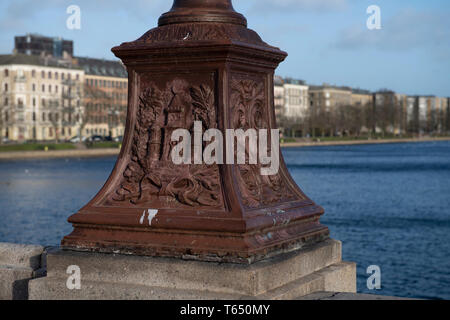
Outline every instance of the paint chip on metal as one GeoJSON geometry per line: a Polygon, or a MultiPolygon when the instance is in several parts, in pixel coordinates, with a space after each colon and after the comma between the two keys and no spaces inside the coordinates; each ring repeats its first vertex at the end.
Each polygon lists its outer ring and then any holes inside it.
{"type": "Polygon", "coordinates": [[[152,222],[152,221],[155,217],[157,215],[158,211],[157,209],[148,209],[148,216],[149,226],[151,226],[152,222]]]}

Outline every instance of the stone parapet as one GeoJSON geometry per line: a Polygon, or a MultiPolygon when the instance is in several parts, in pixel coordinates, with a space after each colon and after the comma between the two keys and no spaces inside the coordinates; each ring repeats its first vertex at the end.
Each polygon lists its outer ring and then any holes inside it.
{"type": "Polygon", "coordinates": [[[28,299],[28,283],[30,279],[34,279],[45,274],[45,266],[44,247],[40,246],[4,243],[0,243],[0,300],[24,300],[28,299]]]}
{"type": "Polygon", "coordinates": [[[334,240],[328,240],[316,245],[249,265],[195,261],[189,261],[178,259],[92,253],[58,250],[48,253],[48,268],[47,277],[30,281],[29,285],[30,299],[141,299],[145,300],[168,299],[292,299],[315,292],[324,291],[356,292],[356,264],[341,261],[341,242],[334,240]],[[66,286],[69,275],[67,271],[70,266],[78,266],[80,271],[81,289],[71,289],[66,286]]]}

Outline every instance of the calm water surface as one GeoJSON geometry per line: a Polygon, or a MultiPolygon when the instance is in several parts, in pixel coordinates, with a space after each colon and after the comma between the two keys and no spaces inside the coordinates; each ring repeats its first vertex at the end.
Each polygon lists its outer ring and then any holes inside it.
{"type": "MultiPolygon", "coordinates": [[[[333,237],[343,241],[343,255],[345,260],[358,262],[358,291],[362,292],[410,297],[450,299],[450,142],[435,142],[431,143],[293,148],[283,150],[286,162],[293,177],[309,197],[325,208],[326,213],[321,220],[330,228],[333,237]],[[381,269],[382,290],[368,291],[366,284],[366,268],[371,265],[378,265],[381,269]]],[[[72,227],[65,220],[93,197],[106,180],[115,163],[115,157],[97,158],[7,161],[0,161],[0,242],[57,245],[62,237],[70,232],[72,227]]]]}

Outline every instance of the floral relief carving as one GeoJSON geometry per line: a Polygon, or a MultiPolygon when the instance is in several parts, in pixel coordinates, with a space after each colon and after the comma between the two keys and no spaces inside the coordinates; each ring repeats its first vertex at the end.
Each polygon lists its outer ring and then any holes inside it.
{"type": "MultiPolygon", "coordinates": [[[[232,124],[235,129],[242,129],[245,131],[249,129],[270,129],[268,116],[268,112],[265,101],[264,82],[233,77],[231,81],[231,94],[232,114],[234,115],[232,124]]],[[[280,173],[273,175],[264,176],[260,174],[262,166],[259,162],[258,164],[241,164],[236,166],[238,182],[242,200],[245,206],[252,208],[274,204],[284,201],[295,199],[294,194],[284,182],[280,173]]],[[[246,158],[248,159],[249,150],[248,144],[246,144],[246,158]]],[[[268,153],[272,152],[268,143],[269,148],[268,153]]],[[[277,149],[272,151],[278,152],[277,149]]]]}
{"type": "Polygon", "coordinates": [[[175,165],[171,159],[171,152],[174,144],[171,140],[171,136],[174,130],[182,128],[193,131],[193,121],[197,120],[203,122],[205,130],[217,127],[214,92],[210,87],[203,85],[189,87],[186,81],[175,80],[163,90],[154,85],[147,86],[140,94],[136,121],[131,149],[131,159],[126,168],[119,186],[108,200],[110,204],[130,203],[135,205],[161,207],[178,207],[183,206],[196,207],[200,206],[215,207],[223,207],[223,202],[218,165],[175,165]]]}

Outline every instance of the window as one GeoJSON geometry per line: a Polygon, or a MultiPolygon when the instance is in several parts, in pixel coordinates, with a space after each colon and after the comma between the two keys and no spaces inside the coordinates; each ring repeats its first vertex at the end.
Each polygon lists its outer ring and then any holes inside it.
{"type": "Polygon", "coordinates": [[[43,107],[47,106],[45,104],[45,100],[43,97],[41,103],[42,107],[43,107]]]}
{"type": "Polygon", "coordinates": [[[49,130],[49,136],[52,137],[53,135],[53,128],[50,127],[49,130]]]}
{"type": "Polygon", "coordinates": [[[43,70],[41,73],[41,76],[44,80],[45,78],[45,73],[43,70]]]}
{"type": "Polygon", "coordinates": [[[4,91],[7,92],[8,92],[8,85],[6,82],[4,85],[4,91]]]}
{"type": "Polygon", "coordinates": [[[63,72],[61,75],[61,79],[64,80],[65,79],[65,75],[63,72]]]}
{"type": "Polygon", "coordinates": [[[45,85],[42,85],[42,92],[45,92],[45,85]]]}
{"type": "Polygon", "coordinates": [[[58,87],[59,86],[55,85],[55,92],[58,93],[58,87]]]}
{"type": "Polygon", "coordinates": [[[36,84],[32,84],[32,91],[35,92],[36,90],[36,84]]]}
{"type": "Polygon", "coordinates": [[[36,100],[33,96],[32,103],[33,104],[31,105],[36,106],[36,100]]]}
{"type": "Polygon", "coordinates": [[[32,120],[35,121],[36,121],[36,114],[34,111],[32,115],[32,120]]]}
{"type": "Polygon", "coordinates": [[[4,106],[8,106],[9,103],[8,98],[5,98],[4,101],[4,106]]]}
{"type": "Polygon", "coordinates": [[[52,92],[52,88],[50,84],[48,87],[48,91],[51,93],[52,92]]]}
{"type": "Polygon", "coordinates": [[[58,80],[58,72],[55,72],[55,79],[58,80]]]}
{"type": "Polygon", "coordinates": [[[79,74],[76,74],[76,79],[78,82],[79,78],[79,74]]]}
{"type": "Polygon", "coordinates": [[[9,70],[7,69],[4,70],[4,75],[5,77],[9,77],[9,70]]]}
{"type": "Polygon", "coordinates": [[[49,70],[48,75],[48,79],[52,79],[52,74],[49,70]]]}
{"type": "Polygon", "coordinates": [[[46,114],[44,113],[42,113],[42,121],[46,121],[46,114]]]}
{"type": "Polygon", "coordinates": [[[33,78],[35,78],[36,74],[36,71],[34,70],[33,69],[31,73],[33,78]]]}
{"type": "Polygon", "coordinates": [[[49,121],[52,121],[53,118],[52,113],[49,113],[48,116],[49,121]]]}

